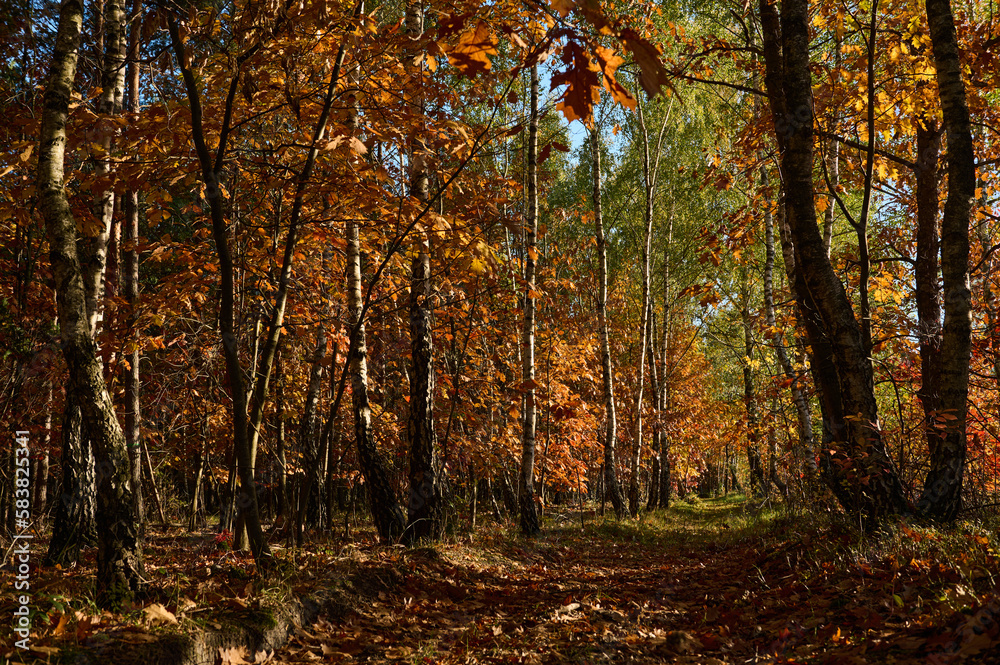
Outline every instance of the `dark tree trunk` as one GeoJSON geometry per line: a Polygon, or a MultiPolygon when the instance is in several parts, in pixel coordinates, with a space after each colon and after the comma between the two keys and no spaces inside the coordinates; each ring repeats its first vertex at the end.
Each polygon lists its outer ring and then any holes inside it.
{"type": "Polygon", "coordinates": [[[907,503],[897,471],[888,455],[880,432],[872,371],[857,318],[845,290],[826,253],[814,206],[812,81],[809,66],[808,0],[785,0],[781,6],[780,26],[773,6],[765,0],[760,2],[766,70],[765,83],[769,96],[780,156],[786,215],[795,262],[795,292],[811,346],[813,373],[823,404],[825,449],[835,451],[825,465],[827,480],[845,509],[871,519],[906,510],[907,503]]]}
{"type": "Polygon", "coordinates": [[[440,538],[444,531],[444,482],[442,465],[438,454],[434,418],[435,375],[434,366],[432,291],[429,248],[419,248],[412,262],[412,279],[409,303],[412,364],[410,374],[410,391],[408,429],[410,467],[409,474],[410,492],[408,508],[407,539],[412,542],[440,538]]]}
{"type": "Polygon", "coordinates": [[[958,44],[950,0],[927,0],[926,6],[947,140],[948,192],[941,224],[941,258],[944,298],[944,324],[940,353],[939,405],[942,420],[937,437],[932,437],[930,467],[918,505],[920,512],[933,519],[949,521],[957,517],[962,505],[961,497],[966,449],[966,426],[971,340],[971,295],[969,279],[969,227],[976,184],[974,147],[972,140],[970,116],[961,69],[958,44]]]}
{"type": "Polygon", "coordinates": [[[218,322],[227,371],[227,379],[232,401],[233,443],[235,459],[240,482],[239,492],[234,497],[238,515],[236,531],[246,529],[255,562],[262,572],[269,570],[271,558],[270,551],[260,523],[252,450],[247,415],[248,398],[242,365],[239,356],[235,309],[235,291],[236,285],[234,265],[228,237],[229,225],[225,215],[219,180],[222,157],[225,153],[225,145],[219,145],[218,152],[220,163],[214,162],[206,142],[202,116],[201,99],[194,73],[185,64],[184,47],[176,20],[170,16],[168,23],[175,56],[183,77],[191,112],[192,137],[195,143],[211,217],[213,237],[219,262],[220,282],[220,308],[218,322]]]}
{"type": "MultiPolygon", "coordinates": [[[[445,525],[445,482],[441,461],[438,454],[434,418],[435,379],[433,333],[433,285],[431,272],[430,235],[417,234],[414,243],[409,300],[409,321],[411,348],[410,397],[407,428],[410,453],[408,517],[405,537],[409,542],[442,537],[445,525]]],[[[417,201],[425,205],[429,200],[429,175],[426,169],[424,137],[415,137],[409,148],[410,173],[409,194],[417,201]]],[[[419,2],[411,1],[406,4],[405,30],[413,38],[421,37],[424,29],[424,10],[419,2]]],[[[423,112],[423,100],[419,98],[414,103],[423,112]]]]}
{"type": "Polygon", "coordinates": [[[65,568],[78,561],[81,547],[85,545],[93,545],[96,541],[96,490],[94,460],[90,448],[90,441],[81,436],[82,420],[80,408],[74,395],[67,391],[62,422],[61,492],[57,500],[53,531],[44,565],[53,566],[57,564],[65,568]]]}

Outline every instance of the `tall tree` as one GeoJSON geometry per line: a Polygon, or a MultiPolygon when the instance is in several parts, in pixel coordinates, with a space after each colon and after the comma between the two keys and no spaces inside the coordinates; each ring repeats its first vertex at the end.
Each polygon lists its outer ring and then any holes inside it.
{"type": "MultiPolygon", "coordinates": [[[[134,340],[126,361],[128,366],[125,372],[125,406],[123,416],[126,441],[129,452],[130,469],[134,491],[135,509],[142,523],[144,515],[142,488],[142,467],[139,350],[138,342],[134,340]]],[[[129,182],[125,191],[124,229],[127,242],[125,249],[125,275],[124,294],[129,306],[128,326],[131,334],[136,335],[136,312],[139,290],[139,258],[138,253],[139,231],[139,194],[136,186],[129,182]]],[[[134,114],[139,112],[139,54],[142,7],[141,0],[133,0],[130,18],[129,45],[127,71],[127,95],[128,111],[134,114]]]]}
{"type": "Polygon", "coordinates": [[[355,438],[360,468],[366,484],[370,510],[380,539],[384,543],[394,543],[402,537],[406,523],[405,518],[398,504],[383,460],[373,440],[368,385],[367,350],[359,233],[357,222],[348,222],[347,233],[347,286],[348,308],[354,339],[353,348],[348,359],[350,365],[355,438]]]}
{"type": "MultiPolygon", "coordinates": [[[[412,258],[409,303],[409,321],[411,346],[410,395],[407,429],[410,448],[409,493],[407,537],[410,541],[441,538],[444,528],[444,497],[445,489],[442,464],[438,452],[434,420],[435,383],[433,329],[434,323],[434,298],[431,268],[431,232],[418,234],[412,258]]],[[[409,195],[420,204],[426,205],[430,199],[430,175],[427,169],[427,149],[422,136],[416,138],[409,147],[410,176],[409,195]]],[[[406,6],[405,29],[412,39],[418,39],[424,31],[424,12],[419,0],[411,0],[406,6]]],[[[418,92],[415,112],[423,113],[423,100],[418,92]]],[[[423,71],[418,69],[415,78],[420,79],[423,71]]],[[[422,68],[411,60],[411,68],[422,68]]]]}
{"type": "Polygon", "coordinates": [[[966,434],[968,406],[969,363],[971,352],[971,293],[969,279],[969,226],[976,186],[975,160],[969,109],[964,85],[956,30],[950,0],[926,0],[926,7],[947,145],[948,193],[941,223],[941,259],[944,299],[944,324],[940,353],[940,436],[931,439],[930,466],[918,506],[923,514],[938,520],[954,520],[960,511],[966,448],[966,434]]]}
{"type": "Polygon", "coordinates": [[[537,169],[538,117],[538,65],[531,66],[530,79],[530,111],[528,131],[527,162],[527,204],[526,213],[524,314],[521,340],[522,354],[522,384],[523,396],[522,447],[520,477],[520,520],[522,533],[529,536],[537,534],[540,530],[534,495],[534,470],[536,427],[537,423],[535,377],[535,303],[538,215],[537,169]]]}
{"type": "Polygon", "coordinates": [[[642,451],[643,423],[643,400],[645,377],[646,346],[649,336],[651,304],[650,267],[650,258],[653,229],[654,209],[658,170],[662,153],[662,145],[666,127],[672,108],[672,102],[664,114],[651,156],[649,135],[642,103],[637,101],[637,115],[643,150],[642,168],[643,172],[644,207],[643,211],[644,229],[642,252],[642,301],[640,313],[640,321],[639,360],[635,404],[634,450],[632,454],[628,495],[629,501],[629,509],[632,514],[639,514],[639,469],[642,451]]]}
{"type": "Polygon", "coordinates": [[[607,296],[608,286],[606,240],[602,212],[601,154],[599,126],[595,119],[590,135],[590,143],[592,158],[592,197],[598,258],[598,296],[596,305],[601,346],[601,361],[605,408],[605,425],[603,443],[604,451],[605,495],[609,497],[618,519],[628,516],[627,507],[623,500],[617,474],[616,445],[617,422],[607,309],[607,296]]]}
{"type": "MultiPolygon", "coordinates": [[[[190,108],[192,136],[195,146],[210,212],[213,237],[219,262],[220,282],[218,323],[226,365],[229,390],[232,402],[233,443],[241,489],[238,501],[238,507],[248,535],[255,562],[262,571],[269,569],[270,551],[260,523],[247,416],[248,399],[243,369],[239,354],[235,312],[235,295],[236,283],[233,260],[229,239],[229,225],[223,205],[220,177],[225,159],[231,120],[231,109],[239,73],[233,79],[232,93],[228,97],[229,107],[222,129],[215,159],[211,155],[206,139],[201,102],[201,94],[181,37],[177,19],[171,16],[168,21],[172,45],[177,63],[181,71],[190,108]]],[[[246,58],[240,57],[237,66],[241,66],[246,58]]],[[[250,48],[256,52],[259,45],[250,48]]]]}
{"type": "MultiPolygon", "coordinates": [[[[103,316],[105,280],[115,204],[115,194],[112,182],[113,164],[111,153],[115,126],[110,118],[122,110],[125,69],[124,64],[126,47],[125,12],[122,0],[109,0],[97,11],[102,27],[94,47],[101,61],[101,91],[97,105],[97,112],[104,116],[99,139],[101,154],[97,160],[96,171],[100,185],[95,192],[94,226],[77,239],[77,251],[85,292],[87,323],[92,338],[96,339],[103,316]]],[[[86,431],[81,429],[82,422],[77,396],[67,393],[63,423],[62,497],[57,508],[54,530],[46,560],[50,564],[67,564],[77,560],[80,545],[91,542],[95,529],[96,496],[93,490],[96,473],[92,444],[86,431]]],[[[132,486],[138,491],[138,483],[132,486]]]]}
{"type": "Polygon", "coordinates": [[[760,0],[765,66],[765,79],[780,156],[785,212],[795,263],[795,294],[810,342],[813,373],[821,397],[825,433],[837,458],[826,463],[826,479],[845,509],[872,518],[906,510],[902,484],[881,436],[872,370],[859,324],[846,292],[827,255],[816,217],[813,178],[814,145],[812,84],[809,63],[808,0],[783,0],[779,17],[770,0],[760,0]]]}
{"type": "Polygon", "coordinates": [[[99,540],[97,583],[99,605],[110,608],[122,607],[143,585],[143,568],[138,516],[135,515],[125,439],[108,392],[91,330],[84,276],[77,249],[77,227],[65,189],[64,166],[67,139],[66,124],[76,70],[84,6],[80,0],[67,0],[60,8],[58,30],[43,102],[38,173],[36,187],[50,245],[50,256],[55,284],[63,351],[69,370],[69,389],[79,400],[83,430],[93,443],[95,459],[102,472],[97,479],[97,520],[99,540]]]}

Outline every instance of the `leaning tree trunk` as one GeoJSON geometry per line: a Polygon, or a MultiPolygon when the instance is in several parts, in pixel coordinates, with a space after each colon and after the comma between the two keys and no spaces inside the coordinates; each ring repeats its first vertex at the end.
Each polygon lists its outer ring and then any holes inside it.
{"type": "Polygon", "coordinates": [[[107,389],[88,319],[87,295],[77,251],[76,225],[64,186],[64,161],[67,138],[66,124],[77,60],[84,7],[79,0],[66,0],[61,7],[55,48],[43,102],[38,173],[36,189],[48,236],[64,356],[69,370],[68,391],[79,400],[84,431],[90,436],[101,475],[96,479],[98,532],[97,599],[102,607],[118,609],[143,587],[143,563],[138,518],[134,510],[125,439],[107,389]]]}
{"type": "Polygon", "coordinates": [[[766,73],[765,77],[779,149],[787,220],[795,258],[795,291],[811,346],[814,374],[824,408],[824,425],[834,457],[826,463],[828,481],[846,510],[870,519],[904,511],[907,504],[901,482],[881,436],[871,365],[866,354],[860,327],[842,283],[828,258],[816,217],[813,181],[813,124],[812,85],[809,63],[808,0],[785,0],[781,5],[780,28],[772,5],[766,0],[760,2],[766,73]],[[828,355],[831,366],[822,364],[828,355]]]}
{"type": "Polygon", "coordinates": [[[628,516],[627,508],[624,504],[617,476],[616,445],[616,413],[610,345],[607,317],[607,267],[606,244],[601,205],[601,163],[599,130],[595,122],[591,135],[594,216],[599,268],[599,288],[597,304],[597,311],[601,340],[601,355],[605,408],[606,412],[604,438],[605,493],[610,499],[618,519],[628,516]]]}
{"type": "Polygon", "coordinates": [[[531,67],[530,92],[530,114],[527,152],[527,211],[525,247],[525,279],[524,314],[521,344],[522,348],[523,413],[522,432],[522,448],[520,478],[520,522],[522,533],[531,537],[540,531],[538,515],[535,506],[533,481],[537,426],[535,376],[535,280],[537,249],[538,208],[537,181],[538,101],[538,69],[536,64],[531,67]]]}
{"type": "MultiPolygon", "coordinates": [[[[79,403],[67,394],[64,423],[72,428],[63,432],[63,498],[57,511],[47,562],[65,564],[76,561],[81,543],[77,540],[92,541],[96,530],[93,520],[96,510],[96,494],[86,485],[94,483],[95,463],[88,431],[79,429],[83,421],[79,414],[71,411],[79,409],[79,403]]],[[[96,338],[103,311],[104,291],[109,243],[115,206],[114,189],[111,185],[112,163],[110,156],[114,131],[108,119],[101,127],[100,144],[105,156],[97,160],[96,173],[106,185],[94,193],[97,203],[93,214],[99,222],[97,234],[77,238],[77,254],[84,286],[87,323],[92,338],[96,338]]],[[[103,51],[101,78],[102,91],[97,106],[98,113],[109,116],[120,112],[124,81],[125,33],[123,0],[108,0],[99,16],[103,26],[97,52],[103,51]]],[[[133,483],[133,487],[137,492],[140,486],[133,483]]]]}
{"type": "Polygon", "coordinates": [[[944,299],[944,324],[940,354],[940,410],[942,419],[940,436],[931,447],[930,467],[917,508],[925,515],[936,520],[955,520],[960,510],[966,447],[966,427],[971,339],[971,295],[969,279],[969,227],[976,182],[974,149],[972,140],[970,116],[962,77],[958,43],[950,0],[927,0],[926,7],[947,140],[948,192],[941,224],[941,258],[944,299]]]}
{"type": "MultiPolygon", "coordinates": [[[[817,470],[815,458],[815,446],[812,428],[812,414],[808,400],[800,384],[800,378],[789,357],[785,346],[783,333],[777,330],[774,299],[774,283],[773,274],[775,261],[774,218],[772,207],[767,205],[764,212],[765,230],[765,262],[764,279],[765,321],[768,327],[772,331],[774,348],[781,370],[789,383],[796,414],[796,418],[799,441],[798,450],[804,458],[804,470],[807,476],[815,477],[817,470]]],[[[766,174],[762,169],[762,182],[766,185],[766,174]]]]}
{"type": "MultiPolygon", "coordinates": [[[[244,370],[239,357],[238,340],[235,322],[235,269],[229,242],[229,225],[225,216],[219,178],[226,146],[221,144],[217,150],[217,161],[213,161],[205,136],[200,94],[195,75],[188,66],[176,19],[170,16],[168,22],[172,45],[183,79],[190,107],[192,133],[210,212],[213,237],[219,262],[220,286],[220,301],[218,321],[232,403],[233,445],[240,485],[240,490],[237,502],[241,522],[246,529],[255,563],[260,571],[265,573],[270,569],[271,555],[260,521],[247,416],[248,397],[244,377],[244,370]]],[[[228,134],[228,126],[223,126],[223,135],[228,134]]]]}

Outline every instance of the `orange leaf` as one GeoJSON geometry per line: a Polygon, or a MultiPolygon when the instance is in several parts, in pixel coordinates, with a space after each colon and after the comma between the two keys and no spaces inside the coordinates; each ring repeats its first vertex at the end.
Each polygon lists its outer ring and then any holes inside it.
{"type": "Polygon", "coordinates": [[[484,22],[480,21],[473,28],[462,33],[459,38],[457,45],[443,47],[447,54],[450,62],[468,76],[472,77],[481,72],[489,71],[491,67],[491,62],[488,56],[497,54],[496,47],[498,41],[489,28],[484,22]]]}
{"type": "Polygon", "coordinates": [[[627,48],[632,54],[641,71],[640,83],[649,96],[654,96],[660,92],[661,88],[668,85],[666,71],[660,58],[661,54],[660,49],[632,29],[628,28],[622,31],[621,36],[627,48]]]}
{"type": "Polygon", "coordinates": [[[573,10],[575,3],[571,0],[551,0],[551,8],[555,11],[564,19],[573,10]]]}

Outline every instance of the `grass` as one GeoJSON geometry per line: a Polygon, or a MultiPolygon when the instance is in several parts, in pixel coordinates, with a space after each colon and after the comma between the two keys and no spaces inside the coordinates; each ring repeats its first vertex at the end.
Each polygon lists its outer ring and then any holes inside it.
{"type": "MultiPolygon", "coordinates": [[[[752,541],[786,538],[792,535],[799,516],[781,504],[752,502],[743,495],[734,493],[722,497],[674,501],[669,508],[641,513],[637,519],[617,520],[612,513],[587,526],[585,531],[593,536],[638,543],[649,546],[658,545],[690,548],[709,547],[726,547],[752,541]]],[[[574,528],[568,525],[560,528],[567,530],[574,528]]]]}

